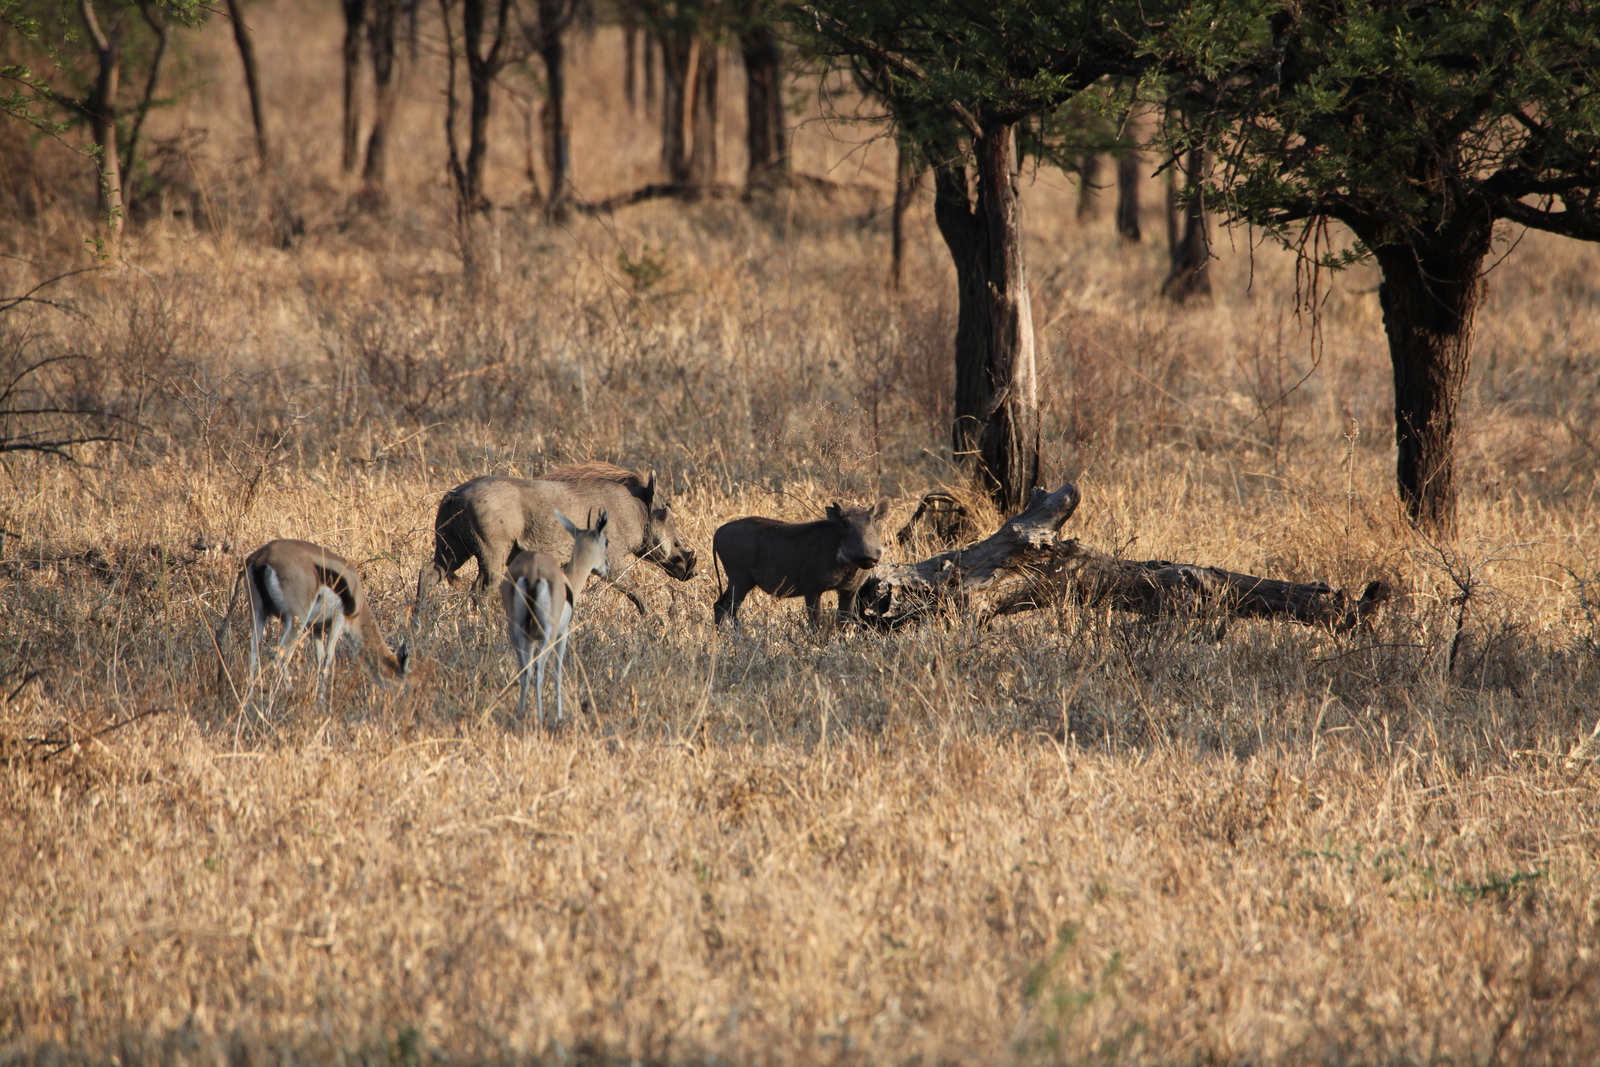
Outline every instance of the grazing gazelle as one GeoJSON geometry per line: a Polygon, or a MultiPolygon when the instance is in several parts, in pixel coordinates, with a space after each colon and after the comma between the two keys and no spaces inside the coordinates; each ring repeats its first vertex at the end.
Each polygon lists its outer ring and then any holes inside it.
{"type": "Polygon", "coordinates": [[[538,720],[543,724],[542,691],[548,655],[554,647],[555,661],[556,722],[563,721],[562,686],[563,663],[576,599],[582,594],[591,572],[603,579],[609,578],[607,527],[608,511],[601,510],[590,529],[579,529],[558,510],[554,517],[574,539],[570,561],[562,567],[551,555],[541,551],[522,551],[510,563],[499,588],[507,617],[509,639],[518,661],[520,690],[517,718],[524,717],[530,666],[534,668],[538,720]]]}
{"type": "MultiPolygon", "coordinates": [[[[309,630],[322,681],[329,677],[340,638],[349,634],[359,642],[361,656],[379,681],[398,680],[405,676],[408,654],[403,643],[396,652],[388,647],[370,610],[357,572],[345,559],[326,549],[302,540],[280,539],[263,545],[247,557],[235,583],[228,610],[218,630],[218,649],[222,650],[237,601],[240,581],[245,582],[251,611],[250,678],[258,671],[260,642],[268,618],[282,619],[283,629],[279,644],[280,653],[291,647],[309,630]]],[[[219,666],[219,683],[225,679],[219,666]]]]}

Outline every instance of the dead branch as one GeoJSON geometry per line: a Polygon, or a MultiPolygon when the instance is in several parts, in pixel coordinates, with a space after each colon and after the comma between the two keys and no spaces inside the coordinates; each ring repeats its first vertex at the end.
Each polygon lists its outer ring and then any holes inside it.
{"type": "Polygon", "coordinates": [[[1150,617],[1280,618],[1341,633],[1366,625],[1392,594],[1385,582],[1369,582],[1358,598],[1320,582],[1300,583],[1231,572],[1220,568],[1161,560],[1136,561],[1121,559],[1082,545],[1077,539],[1060,540],[1058,530],[1077,508],[1081,495],[1068,482],[1052,494],[1036,488],[1028,507],[983,541],[918,562],[882,568],[874,588],[865,592],[867,625],[894,630],[926,615],[954,607],[978,610],[985,622],[997,617],[1058,604],[1068,597],[1088,606],[1105,606],[1150,617]]]}

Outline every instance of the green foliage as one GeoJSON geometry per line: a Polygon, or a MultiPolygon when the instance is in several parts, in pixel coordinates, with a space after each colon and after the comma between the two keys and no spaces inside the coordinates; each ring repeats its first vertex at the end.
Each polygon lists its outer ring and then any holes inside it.
{"type": "MultiPolygon", "coordinates": [[[[38,0],[0,0],[0,116],[24,123],[40,133],[59,137],[86,119],[81,103],[93,78],[94,52],[74,5],[38,0]]],[[[146,18],[160,18],[179,25],[197,26],[207,13],[198,0],[152,0],[142,3],[119,0],[99,0],[94,6],[103,25],[117,25],[123,72],[120,90],[131,98],[141,87],[144,72],[155,53],[155,40],[146,18]]],[[[96,154],[99,150],[88,145],[80,150],[96,154]]]]}
{"type": "Polygon", "coordinates": [[[1305,221],[1329,217],[1347,223],[1366,244],[1426,244],[1466,216],[1500,218],[1587,239],[1600,239],[1600,100],[1594,72],[1600,68],[1600,7],[1586,2],[1538,3],[1488,0],[1394,3],[1387,0],[1314,0],[1307,2],[1195,4],[1190,28],[1175,34],[1167,65],[1182,72],[1189,105],[1205,137],[1219,145],[1225,161],[1212,187],[1213,203],[1285,240],[1295,239],[1305,221]],[[1198,16],[1206,9],[1220,14],[1227,31],[1201,35],[1198,16]]]}

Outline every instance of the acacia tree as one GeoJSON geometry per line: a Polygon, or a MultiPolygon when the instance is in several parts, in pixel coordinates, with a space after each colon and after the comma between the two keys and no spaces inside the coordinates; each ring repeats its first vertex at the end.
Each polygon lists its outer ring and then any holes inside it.
{"type": "Polygon", "coordinates": [[[1158,16],[1162,3],[1046,2],[1042,0],[997,0],[981,6],[954,0],[820,0],[796,10],[795,26],[814,37],[816,50],[850,69],[859,83],[888,107],[900,137],[909,139],[933,170],[935,219],[956,269],[959,303],[955,350],[956,385],[952,441],[956,455],[976,457],[979,476],[999,507],[1018,510],[1040,477],[1040,418],[1034,333],[1022,241],[1022,218],[1018,199],[1019,133],[1030,134],[1029,120],[1055,111],[1105,77],[1138,73],[1149,61],[1139,42],[1145,17],[1158,16]]]}
{"type": "Polygon", "coordinates": [[[1393,368],[1398,491],[1410,518],[1423,529],[1448,534],[1455,524],[1458,488],[1453,456],[1456,414],[1470,362],[1474,319],[1484,294],[1484,268],[1499,221],[1588,240],[1600,238],[1600,8],[1583,0],[1457,0],[1453,3],[1375,0],[1289,0],[1256,4],[1231,56],[1215,35],[1175,65],[1187,65],[1190,113],[1204,112],[1222,159],[1211,181],[1214,203],[1303,250],[1330,218],[1346,225],[1358,243],[1320,262],[1333,267],[1371,255],[1381,272],[1380,300],[1393,368]]]}

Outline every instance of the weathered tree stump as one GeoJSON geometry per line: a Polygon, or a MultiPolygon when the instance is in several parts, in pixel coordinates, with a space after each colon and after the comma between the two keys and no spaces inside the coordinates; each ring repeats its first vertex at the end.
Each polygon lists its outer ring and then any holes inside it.
{"type": "Polygon", "coordinates": [[[1299,583],[1230,572],[1219,568],[1161,560],[1123,560],[1058,535],[1082,499],[1076,487],[1067,482],[1051,494],[1035,488],[1028,506],[987,539],[913,563],[881,567],[871,590],[864,590],[866,624],[881,629],[896,629],[946,609],[977,610],[985,622],[999,616],[1058,604],[1068,597],[1087,606],[1105,606],[1150,617],[1280,618],[1341,633],[1366,625],[1392,593],[1384,582],[1369,582],[1358,598],[1321,582],[1299,583]]]}

